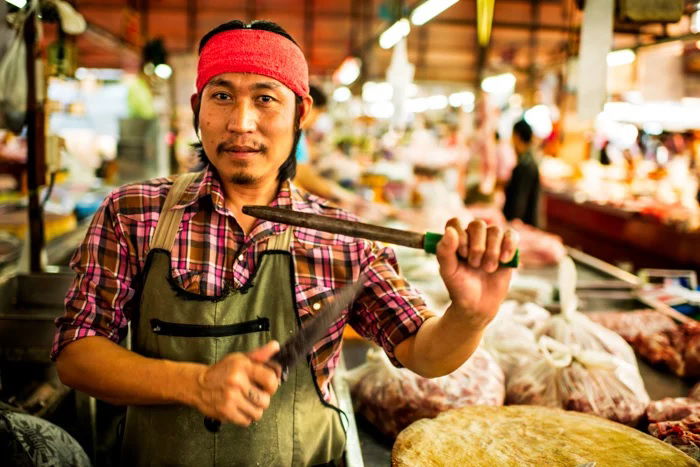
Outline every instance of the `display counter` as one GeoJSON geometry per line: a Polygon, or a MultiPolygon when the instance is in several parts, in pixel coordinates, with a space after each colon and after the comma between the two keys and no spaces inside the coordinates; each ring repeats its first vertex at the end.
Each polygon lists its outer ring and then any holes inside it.
{"type": "Polygon", "coordinates": [[[577,202],[572,194],[544,190],[542,202],[546,213],[546,230],[561,236],[566,244],[580,249],[587,253],[613,264],[629,263],[636,269],[644,268],[689,269],[700,271],[700,232],[694,231],[686,232],[672,225],[665,224],[652,217],[610,206],[597,204],[590,202],[577,202]]]}

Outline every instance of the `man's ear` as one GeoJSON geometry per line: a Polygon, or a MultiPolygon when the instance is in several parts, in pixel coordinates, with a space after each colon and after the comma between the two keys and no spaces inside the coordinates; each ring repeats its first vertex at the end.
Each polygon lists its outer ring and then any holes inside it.
{"type": "Polygon", "coordinates": [[[312,97],[307,95],[302,98],[299,115],[300,119],[300,128],[306,129],[306,124],[309,119],[311,115],[311,110],[313,106],[313,101],[312,97]]]}
{"type": "Polygon", "coordinates": [[[197,93],[193,93],[190,99],[191,107],[194,113],[197,114],[199,109],[200,99],[198,94],[197,93]]]}

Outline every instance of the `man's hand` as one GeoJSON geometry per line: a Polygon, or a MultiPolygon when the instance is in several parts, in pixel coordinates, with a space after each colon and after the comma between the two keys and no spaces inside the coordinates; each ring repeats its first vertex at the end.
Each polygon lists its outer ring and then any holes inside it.
{"type": "Polygon", "coordinates": [[[205,415],[225,422],[229,422],[242,426],[249,426],[252,422],[260,420],[265,409],[269,407],[271,397],[275,394],[279,385],[279,374],[266,364],[274,354],[278,352],[280,347],[278,342],[272,341],[264,346],[247,353],[231,353],[215,364],[206,368],[199,375],[198,379],[199,393],[195,400],[195,407],[205,415]]]}
{"type": "Polygon", "coordinates": [[[494,317],[507,292],[512,272],[510,268],[499,268],[499,262],[506,262],[512,259],[517,249],[518,241],[518,233],[511,229],[503,229],[497,226],[487,226],[483,220],[474,220],[465,230],[458,219],[454,218],[447,222],[444,236],[437,246],[437,255],[440,266],[440,274],[448,290],[452,303],[449,312],[455,312],[478,328],[484,328],[494,317]]]}

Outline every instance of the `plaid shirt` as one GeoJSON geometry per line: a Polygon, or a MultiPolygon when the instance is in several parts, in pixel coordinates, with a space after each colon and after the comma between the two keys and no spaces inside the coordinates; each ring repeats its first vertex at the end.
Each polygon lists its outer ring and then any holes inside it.
{"type": "MultiPolygon", "coordinates": [[[[400,365],[393,354],[395,346],[416,332],[426,318],[432,316],[418,292],[401,276],[393,251],[374,242],[296,227],[291,244],[295,275],[295,298],[301,322],[312,316],[323,302],[339,287],[356,279],[364,271],[370,284],[323,339],[314,347],[311,363],[318,384],[327,400],[331,397],[328,386],[339,360],[344,326],[349,323],[360,335],[382,346],[394,363],[400,365]]],[[[58,328],[51,354],[54,359],[67,344],[88,336],[103,336],[117,342],[125,336],[128,322],[136,309],[150,240],[158,221],[160,212],[172,183],[173,178],[159,178],[142,183],[123,186],[110,194],[95,215],[85,239],[72,258],[71,265],[77,274],[65,300],[66,311],[56,322],[58,328]]],[[[199,182],[191,184],[176,207],[184,210],[183,219],[171,253],[172,280],[180,288],[196,294],[214,298],[224,296],[230,288],[241,288],[253,276],[260,254],[266,250],[270,236],[285,231],[287,225],[258,220],[249,234],[245,234],[225,206],[223,192],[216,172],[208,168],[199,182]]],[[[352,215],[326,204],[324,200],[298,190],[287,181],[270,205],[345,219],[354,220],[352,215]]]]}

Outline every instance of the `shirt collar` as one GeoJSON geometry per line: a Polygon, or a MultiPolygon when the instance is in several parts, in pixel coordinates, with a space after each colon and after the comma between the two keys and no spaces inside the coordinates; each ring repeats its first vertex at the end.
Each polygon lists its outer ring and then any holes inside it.
{"type": "MultiPolygon", "coordinates": [[[[178,203],[172,208],[177,209],[187,208],[205,197],[209,196],[215,210],[223,215],[228,215],[225,206],[225,199],[218,174],[209,163],[202,173],[186,190],[178,203]]],[[[315,210],[307,198],[291,181],[286,180],[281,185],[277,195],[268,206],[290,209],[305,212],[314,212],[315,210]]],[[[265,221],[255,225],[251,235],[262,230],[272,229],[276,234],[287,229],[286,225],[265,221]]]]}

